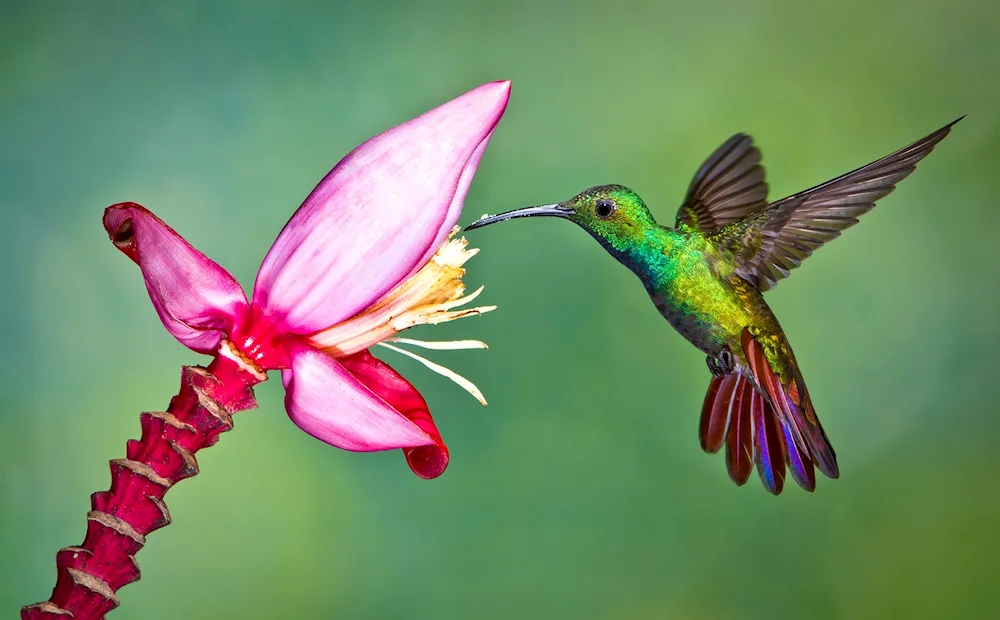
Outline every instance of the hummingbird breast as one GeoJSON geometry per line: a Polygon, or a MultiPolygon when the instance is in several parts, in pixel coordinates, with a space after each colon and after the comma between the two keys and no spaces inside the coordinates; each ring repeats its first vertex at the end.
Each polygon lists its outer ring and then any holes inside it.
{"type": "Polygon", "coordinates": [[[726,345],[741,358],[741,335],[744,327],[754,327],[756,331],[771,332],[781,330],[759,291],[726,267],[725,257],[714,256],[707,240],[700,235],[669,235],[675,231],[665,231],[667,235],[661,251],[653,255],[647,254],[645,261],[634,270],[643,282],[654,305],[665,319],[686,339],[708,355],[716,355],[726,345]]]}
{"type": "Polygon", "coordinates": [[[699,311],[698,307],[688,303],[680,303],[671,296],[664,295],[659,291],[650,291],[650,297],[654,305],[661,314],[674,328],[681,335],[699,349],[709,355],[716,356],[722,348],[732,340],[731,334],[719,323],[715,322],[713,315],[709,312],[699,311]]]}

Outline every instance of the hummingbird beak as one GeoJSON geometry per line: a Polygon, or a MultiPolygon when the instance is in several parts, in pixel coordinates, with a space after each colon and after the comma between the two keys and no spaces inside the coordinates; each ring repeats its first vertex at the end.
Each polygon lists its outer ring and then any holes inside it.
{"type": "Polygon", "coordinates": [[[506,212],[496,215],[485,215],[466,227],[466,231],[482,227],[491,224],[521,217],[544,216],[568,218],[574,213],[574,210],[561,204],[546,205],[529,207],[506,212]]]}

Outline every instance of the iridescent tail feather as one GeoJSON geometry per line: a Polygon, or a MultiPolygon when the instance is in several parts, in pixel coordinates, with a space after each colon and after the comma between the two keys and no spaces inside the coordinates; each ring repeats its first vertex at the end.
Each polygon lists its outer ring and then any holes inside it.
{"type": "Polygon", "coordinates": [[[839,477],[835,453],[816,416],[801,376],[793,369],[784,383],[767,360],[760,344],[745,328],[742,339],[744,353],[749,365],[748,376],[739,371],[711,380],[703,406],[699,434],[702,449],[710,453],[718,452],[726,444],[726,464],[731,478],[738,486],[746,483],[754,463],[764,487],[775,496],[783,490],[786,468],[800,487],[811,492],[816,484],[814,466],[830,478],[839,477]]]}

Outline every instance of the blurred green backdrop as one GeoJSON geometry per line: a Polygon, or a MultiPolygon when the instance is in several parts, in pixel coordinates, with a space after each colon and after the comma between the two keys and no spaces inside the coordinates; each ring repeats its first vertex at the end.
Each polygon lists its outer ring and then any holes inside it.
{"type": "Polygon", "coordinates": [[[431,483],[412,476],[399,453],[349,454],[315,441],[288,423],[275,379],[258,389],[260,409],[238,416],[236,430],[199,456],[203,473],[167,495],[175,524],[152,535],[139,559],[144,579],[124,589],[114,618],[789,618],[990,617],[998,588],[1000,489],[996,472],[1000,423],[995,397],[1000,253],[995,179],[1000,161],[1000,22],[993,2],[843,2],[808,8],[797,2],[471,2],[436,0],[416,3],[307,3],[229,6],[212,3],[4,3],[0,20],[0,208],[4,278],[0,438],[0,611],[5,617],[51,593],[56,549],[82,541],[90,493],[108,487],[107,459],[121,457],[143,410],[162,410],[177,389],[180,365],[201,362],[161,329],[135,267],[111,247],[99,223],[104,206],[127,199],[147,205],[248,286],[270,242],[304,196],[340,157],[366,138],[490,79],[513,79],[512,100],[466,200],[465,224],[482,213],[563,199],[592,184],[618,182],[636,188],[663,222],[670,222],[694,169],[730,133],[750,131],[763,149],[774,198],[799,190],[886,154],[961,115],[970,115],[921,167],[856,228],[821,251],[767,297],[786,328],[841,462],[842,480],[771,498],[756,481],[733,488],[721,459],[699,452],[696,422],[708,377],[703,358],[660,319],[637,281],[576,227],[553,220],[515,222],[469,235],[482,250],[466,277],[499,312],[413,335],[486,339],[492,350],[433,356],[476,381],[492,403],[484,410],[451,383],[398,356],[389,360],[425,392],[453,455],[449,472],[431,483]]]}

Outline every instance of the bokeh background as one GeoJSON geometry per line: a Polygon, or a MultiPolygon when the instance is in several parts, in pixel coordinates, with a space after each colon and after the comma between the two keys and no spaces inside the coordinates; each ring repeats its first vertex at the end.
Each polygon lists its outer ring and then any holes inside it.
{"type": "Polygon", "coordinates": [[[554,220],[521,221],[469,234],[481,249],[466,279],[501,309],[482,318],[422,330],[414,337],[486,339],[492,350],[433,355],[477,382],[492,402],[486,410],[446,380],[399,356],[385,357],[424,391],[452,452],[451,468],[432,483],[413,477],[399,453],[353,454],[331,449],[294,428],[283,412],[280,380],[259,387],[259,410],[242,414],[218,446],[199,455],[203,473],[167,495],[175,524],[154,534],[139,559],[144,578],[123,590],[116,618],[600,619],[971,618],[995,614],[1000,516],[996,380],[1000,251],[996,177],[1000,159],[1000,27],[995,2],[842,1],[814,7],[797,2],[567,2],[430,0],[410,3],[73,3],[5,2],[0,12],[0,261],[4,274],[0,318],[0,613],[8,617],[51,593],[56,549],[82,541],[90,493],[108,488],[107,459],[121,457],[143,410],[162,410],[177,389],[180,365],[201,362],[162,330],[135,267],[110,245],[99,222],[104,206],[127,199],[145,204],[248,285],[273,237],[316,182],[355,144],[487,80],[513,79],[512,100],[467,198],[464,224],[483,213],[563,199],[590,185],[615,182],[635,187],[662,221],[670,223],[695,168],[729,134],[750,131],[763,150],[774,198],[803,189],[895,150],[965,113],[969,116],[922,166],[856,228],[820,251],[768,296],[790,337],[841,463],[841,481],[822,480],[812,496],[791,485],[779,499],[769,496],[755,479],[738,489],[728,479],[722,457],[701,454],[695,428],[708,377],[703,358],[658,316],[637,280],[573,225],[554,220]]]}

